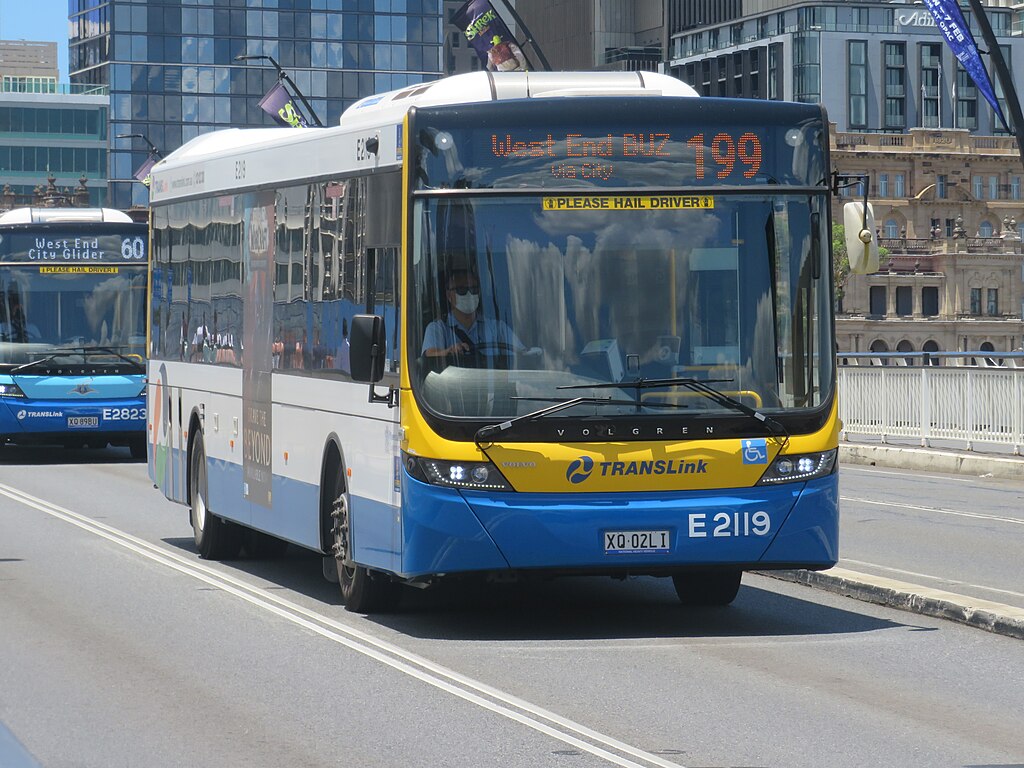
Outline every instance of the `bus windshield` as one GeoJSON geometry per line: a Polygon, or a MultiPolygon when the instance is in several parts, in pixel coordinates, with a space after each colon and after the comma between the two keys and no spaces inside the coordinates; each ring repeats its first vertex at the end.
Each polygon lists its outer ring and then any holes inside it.
{"type": "Polygon", "coordinates": [[[123,357],[145,355],[145,323],[146,269],[144,265],[96,265],[75,267],[0,265],[0,365],[22,365],[59,353],[53,363],[67,363],[67,356],[75,357],[79,363],[127,364],[123,357]],[[109,359],[100,360],[105,354],[109,359]]]}
{"type": "Polygon", "coordinates": [[[629,418],[743,417],[734,409],[679,382],[638,388],[636,380],[696,379],[754,408],[782,415],[819,408],[831,398],[833,383],[825,198],[812,194],[723,194],[688,196],[609,195],[592,192],[576,195],[417,196],[414,217],[408,340],[413,387],[426,412],[439,422],[514,417],[581,395],[595,396],[544,419],[629,418]]]}

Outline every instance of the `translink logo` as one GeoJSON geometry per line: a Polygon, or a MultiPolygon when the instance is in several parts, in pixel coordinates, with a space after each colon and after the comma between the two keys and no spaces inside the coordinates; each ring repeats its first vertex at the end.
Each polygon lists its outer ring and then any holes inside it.
{"type": "MultiPolygon", "coordinates": [[[[605,461],[596,464],[602,477],[648,476],[655,475],[702,474],[708,473],[708,464],[703,458],[695,461],[677,460],[654,460],[623,462],[619,461],[605,461]]],[[[590,477],[595,468],[595,462],[590,457],[582,456],[570,463],[566,473],[567,480],[574,484],[582,483],[590,477]]]]}

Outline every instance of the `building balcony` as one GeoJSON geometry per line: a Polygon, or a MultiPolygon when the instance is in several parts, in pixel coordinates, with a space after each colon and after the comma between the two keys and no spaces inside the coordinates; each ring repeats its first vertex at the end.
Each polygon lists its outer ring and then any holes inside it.
{"type": "Polygon", "coordinates": [[[913,152],[955,154],[1013,155],[1019,152],[1015,138],[1011,136],[986,136],[974,135],[965,129],[911,128],[904,132],[837,131],[835,125],[831,124],[832,149],[843,151],[866,152],[913,152]]]}
{"type": "Polygon", "coordinates": [[[105,85],[71,83],[60,84],[53,82],[34,82],[28,83],[13,81],[1,81],[0,86],[0,93],[5,94],[79,95],[96,96],[109,96],[109,87],[105,85]]]}

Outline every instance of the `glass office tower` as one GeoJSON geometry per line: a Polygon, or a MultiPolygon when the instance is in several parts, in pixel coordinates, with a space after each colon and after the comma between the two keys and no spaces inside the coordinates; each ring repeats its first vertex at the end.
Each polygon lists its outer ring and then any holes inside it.
{"type": "Polygon", "coordinates": [[[441,0],[69,0],[70,40],[69,68],[72,82],[110,86],[109,205],[120,209],[148,202],[148,191],[132,177],[148,154],[144,139],[115,139],[118,134],[142,134],[165,154],[201,133],[228,127],[267,127],[275,124],[257,104],[279,77],[269,60],[236,61],[238,55],[273,57],[304,94],[323,125],[336,125],[343,110],[363,96],[437,78],[441,71],[442,33],[441,0]]]}

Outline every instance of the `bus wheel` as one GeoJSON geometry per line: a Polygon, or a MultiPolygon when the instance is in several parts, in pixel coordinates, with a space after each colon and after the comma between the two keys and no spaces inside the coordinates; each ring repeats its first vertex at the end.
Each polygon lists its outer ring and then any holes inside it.
{"type": "Polygon", "coordinates": [[[730,604],[736,597],[741,582],[742,570],[716,570],[714,571],[688,571],[675,574],[672,579],[681,604],[692,606],[724,606],[730,604]]]}
{"type": "Polygon", "coordinates": [[[356,564],[351,559],[351,530],[348,506],[340,481],[336,481],[331,509],[333,540],[333,551],[337,568],[342,599],[348,611],[364,613],[386,612],[395,608],[401,596],[401,585],[392,581],[385,575],[356,564]]]}
{"type": "Polygon", "coordinates": [[[242,544],[242,529],[236,524],[223,520],[210,512],[207,505],[208,491],[207,469],[204,445],[201,436],[196,439],[190,458],[190,483],[191,513],[190,518],[194,533],[194,542],[202,559],[215,560],[232,559],[238,555],[242,544]]]}

